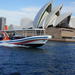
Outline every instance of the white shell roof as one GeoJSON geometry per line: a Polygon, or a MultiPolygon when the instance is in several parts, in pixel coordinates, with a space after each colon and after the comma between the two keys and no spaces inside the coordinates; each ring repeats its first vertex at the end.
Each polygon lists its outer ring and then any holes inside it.
{"type": "Polygon", "coordinates": [[[51,11],[51,12],[46,19],[45,23],[45,27],[43,28],[47,28],[49,24],[50,25],[53,24],[53,23],[57,17],[56,13],[59,12],[60,12],[61,9],[63,5],[60,5],[58,6],[51,11]]]}
{"type": "Polygon", "coordinates": [[[69,16],[71,16],[71,13],[63,14],[65,15],[60,15],[60,12],[63,6],[63,4],[59,5],[60,6],[54,7],[52,10],[52,5],[51,2],[48,3],[47,4],[43,6],[43,9],[42,7],[36,16],[33,23],[35,29],[36,28],[40,28],[38,27],[46,28],[51,25],[56,26],[57,25],[69,16]]]}
{"type": "MultiPolygon", "coordinates": [[[[33,23],[35,28],[37,28],[42,18],[48,7],[51,7],[51,2],[48,2],[47,4],[43,6],[44,7],[40,9],[40,10],[36,16],[33,23]]],[[[50,13],[49,11],[48,13],[50,13]]],[[[50,10],[51,10],[51,9],[50,8],[50,10]]]]}
{"type": "Polygon", "coordinates": [[[58,17],[57,18],[54,25],[55,26],[59,25],[58,24],[69,16],[71,16],[72,13],[65,13],[67,14],[63,14],[58,17]]]}

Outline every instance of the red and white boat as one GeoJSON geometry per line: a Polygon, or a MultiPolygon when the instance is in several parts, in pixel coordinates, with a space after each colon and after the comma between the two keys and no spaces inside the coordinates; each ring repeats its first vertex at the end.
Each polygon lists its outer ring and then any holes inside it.
{"type": "Polygon", "coordinates": [[[33,36],[27,37],[23,37],[19,39],[15,39],[14,37],[14,39],[10,39],[7,33],[3,31],[1,33],[3,34],[3,38],[0,42],[0,44],[10,44],[23,46],[34,47],[39,47],[44,45],[44,43],[45,45],[49,38],[50,40],[51,36],[49,35],[45,35],[33,36]]]}

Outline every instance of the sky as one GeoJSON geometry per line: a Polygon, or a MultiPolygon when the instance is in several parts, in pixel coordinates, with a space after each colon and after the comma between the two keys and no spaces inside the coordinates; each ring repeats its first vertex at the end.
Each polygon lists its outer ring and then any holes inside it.
{"type": "MultiPolygon", "coordinates": [[[[27,18],[28,20],[28,18],[32,20],[34,20],[35,17],[38,12],[42,6],[46,4],[48,2],[52,0],[0,0],[0,17],[6,17],[7,19],[7,25],[13,24],[16,25],[20,25],[20,22],[22,18],[27,18]]],[[[56,2],[52,4],[55,6],[58,5],[62,3],[63,3],[63,11],[66,12],[72,12],[72,17],[74,17],[75,15],[75,0],[53,0],[56,2]]]]}

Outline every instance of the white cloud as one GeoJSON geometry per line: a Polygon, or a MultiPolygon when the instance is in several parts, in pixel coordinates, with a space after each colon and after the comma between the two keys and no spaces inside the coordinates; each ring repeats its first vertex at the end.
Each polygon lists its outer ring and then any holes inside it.
{"type": "Polygon", "coordinates": [[[22,8],[21,11],[26,12],[35,12],[36,13],[39,9],[39,7],[29,7],[25,8],[22,8]]]}
{"type": "Polygon", "coordinates": [[[75,1],[72,1],[71,4],[75,4],[75,1]]]}
{"type": "Polygon", "coordinates": [[[33,20],[35,16],[39,9],[38,7],[34,8],[35,7],[26,7],[28,8],[23,8],[19,10],[15,11],[5,10],[0,10],[0,17],[6,17],[7,18],[7,22],[8,26],[10,24],[20,25],[20,21],[21,19],[27,17],[25,18],[29,18],[33,20]]]}

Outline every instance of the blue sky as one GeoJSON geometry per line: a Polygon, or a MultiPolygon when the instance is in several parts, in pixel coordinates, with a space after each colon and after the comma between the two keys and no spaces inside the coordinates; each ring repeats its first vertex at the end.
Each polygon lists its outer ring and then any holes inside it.
{"type": "MultiPolygon", "coordinates": [[[[8,26],[10,24],[20,25],[20,20],[23,18],[29,18],[33,20],[35,16],[41,7],[45,4],[51,0],[0,0],[0,16],[2,17],[3,16],[7,18],[7,22],[8,26]]],[[[75,0],[55,0],[54,6],[55,5],[60,5],[58,4],[63,3],[64,7],[63,5],[63,11],[68,12],[72,12],[73,13],[72,16],[75,16],[75,0]]]]}

